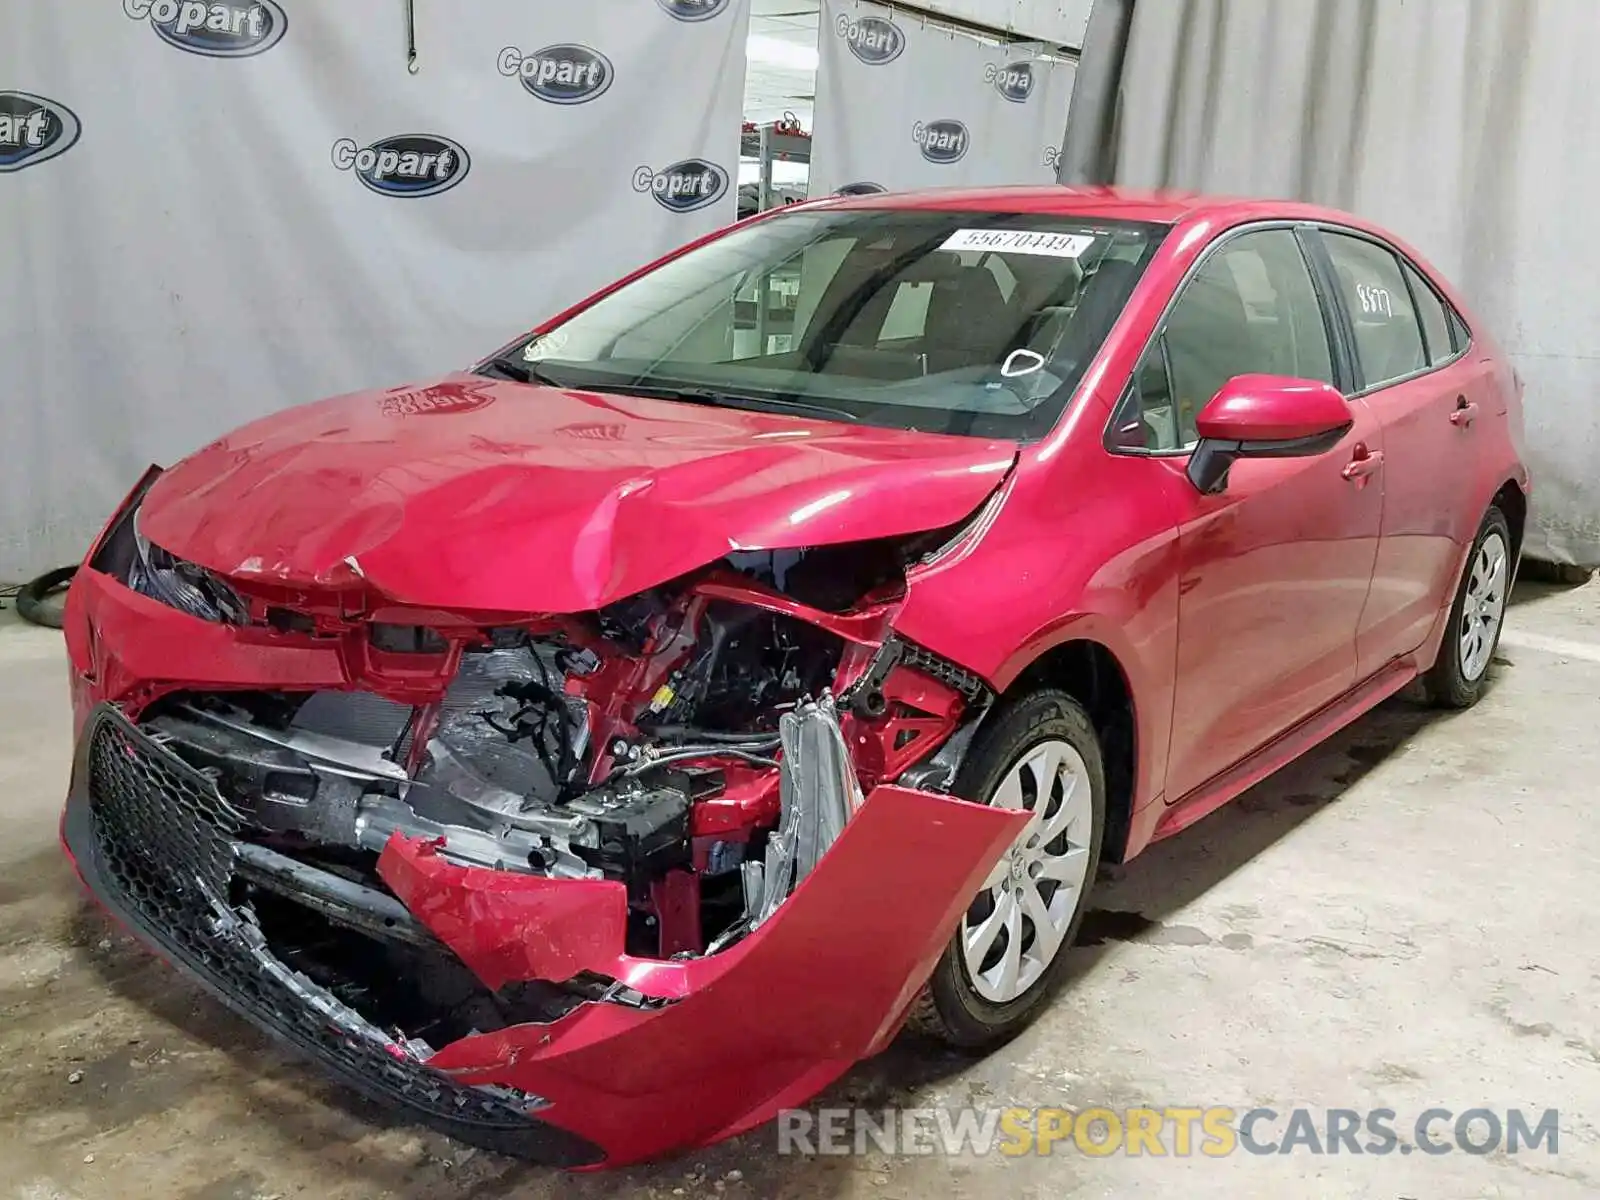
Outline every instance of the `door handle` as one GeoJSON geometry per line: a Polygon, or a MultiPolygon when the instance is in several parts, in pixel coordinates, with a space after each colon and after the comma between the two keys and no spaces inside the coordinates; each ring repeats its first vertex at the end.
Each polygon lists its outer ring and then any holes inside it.
{"type": "Polygon", "coordinates": [[[1341,474],[1344,479],[1350,481],[1362,480],[1371,476],[1381,469],[1383,461],[1383,451],[1371,451],[1354,457],[1342,470],[1341,474]]]}
{"type": "Polygon", "coordinates": [[[1451,423],[1459,427],[1466,427],[1471,425],[1478,413],[1478,405],[1474,402],[1469,401],[1463,396],[1458,396],[1456,407],[1450,416],[1451,423]]]}

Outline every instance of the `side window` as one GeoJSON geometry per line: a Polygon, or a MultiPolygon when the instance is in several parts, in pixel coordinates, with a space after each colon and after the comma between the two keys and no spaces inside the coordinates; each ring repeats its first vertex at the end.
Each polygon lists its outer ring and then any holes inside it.
{"type": "Polygon", "coordinates": [[[1168,452],[1181,449],[1185,444],[1179,430],[1177,410],[1173,402],[1170,376],[1167,368],[1164,336],[1158,336],[1145,353],[1113,418],[1112,444],[1115,448],[1156,452],[1168,452]]]}
{"type": "Polygon", "coordinates": [[[1403,271],[1422,326],[1428,365],[1438,365],[1452,357],[1454,351],[1450,323],[1444,303],[1428,282],[1408,263],[1402,260],[1403,271]]]}
{"type": "Polygon", "coordinates": [[[1404,277],[1394,254],[1376,243],[1353,236],[1324,232],[1323,236],[1338,280],[1341,296],[1354,327],[1355,342],[1365,388],[1375,388],[1420,371],[1428,365],[1418,314],[1414,311],[1404,277]]]}
{"type": "MultiPolygon", "coordinates": [[[[1294,232],[1286,228],[1240,235],[1210,254],[1184,289],[1166,321],[1163,337],[1169,385],[1165,403],[1169,408],[1172,445],[1151,448],[1177,449],[1196,442],[1195,417],[1227,381],[1239,375],[1260,372],[1333,383],[1334,374],[1326,327],[1312,278],[1294,232]]],[[[1150,412],[1154,428],[1162,428],[1158,413],[1150,412]]]]}

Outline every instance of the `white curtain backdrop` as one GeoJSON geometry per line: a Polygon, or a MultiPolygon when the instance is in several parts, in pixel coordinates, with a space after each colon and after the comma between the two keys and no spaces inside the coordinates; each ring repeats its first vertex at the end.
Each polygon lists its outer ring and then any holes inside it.
{"type": "Polygon", "coordinates": [[[1358,212],[1393,228],[1462,286],[1525,378],[1529,461],[1534,477],[1529,553],[1553,562],[1600,566],[1600,294],[1594,285],[1600,241],[1592,200],[1600,174],[1600,141],[1588,134],[1588,115],[1595,111],[1594,48],[1600,44],[1600,4],[1585,0],[1138,0],[1120,84],[1114,172],[1117,183],[1310,199],[1358,212]]]}
{"type": "Polygon", "coordinates": [[[1039,44],[992,45],[906,12],[855,0],[822,0],[809,195],[822,196],[849,185],[875,184],[890,191],[942,186],[1054,182],[1056,150],[1064,130],[1072,86],[1073,64],[1041,57],[1039,44]]]}
{"type": "Polygon", "coordinates": [[[267,0],[201,4],[168,0],[5,0],[0,15],[0,315],[0,579],[22,579],[81,556],[89,538],[149,461],[170,462],[246,419],[342,390],[388,385],[465,365],[625,271],[733,219],[749,0],[622,0],[564,4],[503,0],[416,0],[416,73],[408,72],[405,0],[267,0]]]}

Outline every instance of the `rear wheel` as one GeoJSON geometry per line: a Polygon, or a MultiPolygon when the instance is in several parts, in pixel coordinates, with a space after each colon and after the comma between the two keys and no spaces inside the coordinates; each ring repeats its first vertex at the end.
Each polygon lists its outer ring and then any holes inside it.
{"type": "Polygon", "coordinates": [[[1011,1039],[1037,1017],[1063,974],[1067,950],[1078,931],[1101,852],[1105,806],[1105,783],[1100,747],[1089,717],[1077,702],[1061,691],[1037,690],[999,714],[978,736],[957,778],[955,793],[983,804],[1030,811],[1031,819],[985,880],[938,963],[912,1015],[912,1025],[955,1046],[980,1050],[1011,1039]]]}
{"type": "Polygon", "coordinates": [[[1498,507],[1489,508],[1472,547],[1452,605],[1447,629],[1435,663],[1423,679],[1429,701],[1441,707],[1466,709],[1482,696],[1503,623],[1512,576],[1512,543],[1507,520],[1498,507]]]}

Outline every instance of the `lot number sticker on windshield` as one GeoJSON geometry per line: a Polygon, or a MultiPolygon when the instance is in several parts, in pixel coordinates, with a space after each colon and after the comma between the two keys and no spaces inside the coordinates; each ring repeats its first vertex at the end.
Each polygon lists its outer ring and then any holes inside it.
{"type": "Polygon", "coordinates": [[[1056,257],[1079,258],[1096,240],[1092,235],[1070,234],[1040,231],[995,229],[960,229],[942,244],[942,250],[980,250],[1041,255],[1056,257]]]}

